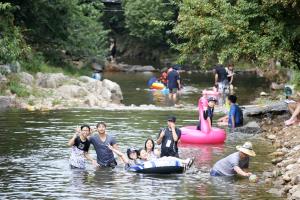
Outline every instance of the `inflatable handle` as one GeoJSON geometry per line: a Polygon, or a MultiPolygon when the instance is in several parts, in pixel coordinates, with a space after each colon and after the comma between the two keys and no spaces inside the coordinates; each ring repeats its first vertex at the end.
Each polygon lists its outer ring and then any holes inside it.
{"type": "Polygon", "coordinates": [[[201,122],[201,132],[205,133],[209,133],[210,131],[210,125],[207,120],[205,120],[203,115],[204,109],[204,107],[208,108],[208,102],[206,98],[202,97],[201,97],[198,102],[199,118],[199,119],[201,122]]]}

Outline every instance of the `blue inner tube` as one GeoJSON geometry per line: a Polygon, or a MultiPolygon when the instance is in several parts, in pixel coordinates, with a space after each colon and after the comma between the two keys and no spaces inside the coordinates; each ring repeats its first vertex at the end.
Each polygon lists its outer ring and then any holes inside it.
{"type": "Polygon", "coordinates": [[[173,165],[161,166],[156,166],[156,165],[155,161],[148,161],[146,162],[151,162],[151,167],[148,166],[150,165],[138,164],[134,165],[129,167],[127,170],[131,172],[149,174],[164,174],[183,173],[184,171],[184,167],[182,166],[180,166],[179,162],[177,162],[173,165]]]}

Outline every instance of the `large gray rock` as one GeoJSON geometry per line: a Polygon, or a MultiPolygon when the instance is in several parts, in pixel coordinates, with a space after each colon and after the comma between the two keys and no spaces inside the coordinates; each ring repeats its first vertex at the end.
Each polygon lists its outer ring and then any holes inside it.
{"type": "Polygon", "coordinates": [[[249,134],[257,134],[261,132],[261,129],[257,122],[253,121],[252,121],[250,122],[249,122],[245,125],[244,126],[235,128],[236,129],[233,131],[238,132],[249,134]]]}
{"type": "Polygon", "coordinates": [[[118,63],[107,63],[106,67],[105,65],[105,70],[108,71],[115,71],[132,72],[153,72],[157,70],[152,66],[133,65],[131,65],[122,63],[116,64],[118,63]]]}
{"type": "Polygon", "coordinates": [[[286,111],[288,110],[287,105],[288,104],[283,101],[280,101],[276,102],[270,102],[269,104],[263,105],[255,105],[243,106],[244,108],[243,112],[244,116],[249,116],[262,115],[267,113],[280,112],[286,111]]]}
{"type": "Polygon", "coordinates": [[[151,72],[155,71],[155,68],[152,66],[144,66],[134,65],[130,71],[141,72],[151,72]]]}
{"type": "Polygon", "coordinates": [[[122,92],[119,85],[118,84],[107,79],[104,79],[102,82],[103,87],[107,88],[111,93],[111,98],[112,102],[116,103],[120,103],[123,99],[122,92]]]}
{"type": "Polygon", "coordinates": [[[12,72],[9,65],[0,65],[0,74],[6,75],[12,72]]]}
{"type": "Polygon", "coordinates": [[[86,83],[92,83],[97,81],[97,80],[87,76],[80,76],[78,79],[83,82],[86,83]]]}
{"type": "Polygon", "coordinates": [[[5,109],[12,107],[15,103],[15,99],[14,97],[6,96],[0,96],[0,110],[5,109]]]}
{"type": "Polygon", "coordinates": [[[300,200],[300,191],[295,191],[297,192],[293,193],[290,199],[295,200],[300,200]]]}
{"type": "Polygon", "coordinates": [[[5,75],[2,75],[0,72],[0,83],[6,83],[7,81],[7,79],[5,75]]]}
{"type": "Polygon", "coordinates": [[[48,74],[44,74],[39,72],[36,76],[37,79],[36,80],[38,86],[46,88],[57,88],[62,85],[64,85],[62,84],[68,80],[68,78],[66,76],[61,73],[48,74]]]}
{"type": "Polygon", "coordinates": [[[21,83],[25,84],[26,85],[33,85],[34,81],[34,77],[30,74],[25,72],[21,72],[19,75],[19,76],[21,83]]]}
{"type": "Polygon", "coordinates": [[[90,106],[90,107],[94,107],[99,105],[99,101],[97,97],[93,94],[89,94],[84,101],[84,103],[90,106]]]}
{"type": "Polygon", "coordinates": [[[12,72],[15,73],[19,73],[21,70],[21,66],[19,62],[17,61],[15,62],[14,62],[9,65],[12,72]]]}
{"type": "Polygon", "coordinates": [[[6,75],[12,73],[19,73],[21,70],[21,66],[19,62],[17,61],[18,62],[14,62],[10,64],[0,65],[0,74],[6,75]]]}
{"type": "Polygon", "coordinates": [[[88,92],[85,88],[75,85],[64,85],[60,87],[56,91],[58,95],[66,99],[77,98],[81,98],[85,97],[88,93],[88,92]]]}

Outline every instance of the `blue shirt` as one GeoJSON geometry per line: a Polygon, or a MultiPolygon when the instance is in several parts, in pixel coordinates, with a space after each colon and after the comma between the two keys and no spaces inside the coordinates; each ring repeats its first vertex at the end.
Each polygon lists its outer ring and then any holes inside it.
{"type": "Polygon", "coordinates": [[[229,114],[228,118],[229,116],[228,123],[229,127],[232,127],[232,116],[234,117],[235,123],[235,127],[237,126],[241,126],[242,124],[241,120],[239,119],[241,119],[241,115],[242,113],[238,111],[240,110],[239,106],[235,104],[231,104],[229,114]]]}
{"type": "Polygon", "coordinates": [[[172,71],[168,73],[167,77],[168,83],[167,81],[168,87],[169,89],[178,88],[178,82],[177,82],[179,79],[179,75],[177,71],[173,69],[172,71]]]}
{"type": "Polygon", "coordinates": [[[116,144],[116,140],[111,136],[110,135],[106,135],[106,137],[105,141],[102,141],[99,136],[99,134],[96,134],[90,137],[90,143],[93,144],[94,147],[97,155],[97,163],[101,165],[105,166],[114,161],[114,155],[112,151],[108,148],[108,144],[112,146],[115,144],[116,144]]]}

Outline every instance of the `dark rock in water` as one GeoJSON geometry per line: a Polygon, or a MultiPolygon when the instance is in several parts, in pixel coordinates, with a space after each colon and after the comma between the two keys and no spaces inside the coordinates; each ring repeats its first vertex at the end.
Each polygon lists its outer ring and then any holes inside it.
{"type": "Polygon", "coordinates": [[[259,125],[254,121],[252,121],[250,122],[245,125],[244,126],[235,128],[235,130],[233,131],[247,134],[257,134],[261,133],[261,129],[259,125]]]}
{"type": "Polygon", "coordinates": [[[244,107],[243,114],[246,116],[252,116],[263,115],[269,113],[280,113],[285,112],[288,110],[287,107],[287,103],[286,103],[283,101],[280,101],[276,102],[272,102],[267,105],[258,105],[242,106],[244,107]]]}

